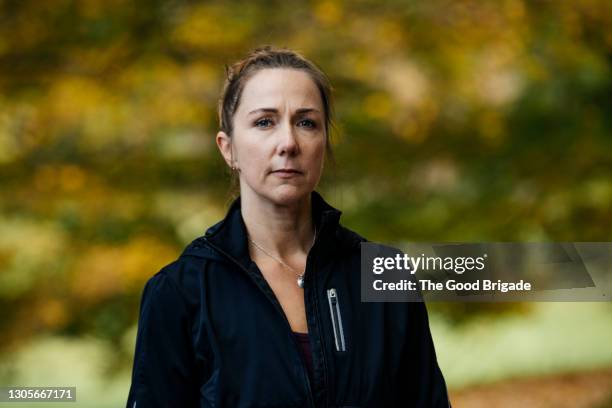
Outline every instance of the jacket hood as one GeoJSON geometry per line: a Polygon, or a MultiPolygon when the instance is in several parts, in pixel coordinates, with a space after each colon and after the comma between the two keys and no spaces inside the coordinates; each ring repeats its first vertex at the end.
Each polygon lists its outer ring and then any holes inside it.
{"type": "MultiPolygon", "coordinates": [[[[224,255],[232,257],[247,269],[251,261],[248,248],[248,241],[246,229],[241,213],[241,201],[239,196],[231,205],[224,219],[209,228],[204,235],[194,240],[183,252],[181,256],[193,256],[218,260],[224,260],[224,255]]],[[[338,250],[338,245],[347,244],[351,246],[364,240],[360,236],[341,227],[339,223],[341,212],[327,203],[318,192],[312,191],[311,196],[312,214],[317,230],[315,245],[322,247],[323,252],[338,250]]]]}

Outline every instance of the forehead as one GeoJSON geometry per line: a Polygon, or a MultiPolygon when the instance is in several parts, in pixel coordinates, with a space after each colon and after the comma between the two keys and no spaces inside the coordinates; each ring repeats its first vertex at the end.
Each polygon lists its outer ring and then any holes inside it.
{"type": "Polygon", "coordinates": [[[287,104],[289,108],[295,109],[308,107],[322,110],[322,103],[320,93],[315,83],[308,73],[297,69],[275,68],[267,68],[257,72],[250,78],[247,81],[242,92],[240,104],[238,111],[248,112],[254,109],[263,108],[277,108],[287,104]]]}

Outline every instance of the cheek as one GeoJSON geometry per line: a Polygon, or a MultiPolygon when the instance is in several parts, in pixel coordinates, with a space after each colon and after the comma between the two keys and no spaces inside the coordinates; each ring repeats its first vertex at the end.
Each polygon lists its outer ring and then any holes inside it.
{"type": "Polygon", "coordinates": [[[264,150],[261,145],[256,144],[242,143],[236,151],[238,161],[241,172],[241,177],[245,179],[248,183],[259,183],[264,176],[269,161],[264,150]]]}
{"type": "Polygon", "coordinates": [[[248,163],[249,167],[251,166],[256,166],[261,160],[262,155],[261,148],[258,144],[254,143],[250,140],[249,135],[243,135],[241,134],[239,139],[237,139],[234,148],[234,152],[239,162],[246,166],[248,163]]]}
{"type": "Polygon", "coordinates": [[[312,145],[309,151],[308,159],[307,159],[309,170],[311,177],[316,177],[320,176],[323,166],[325,154],[325,143],[317,143],[312,145]]]}
{"type": "Polygon", "coordinates": [[[312,153],[312,158],[313,160],[317,160],[318,162],[322,162],[324,158],[325,154],[325,148],[326,148],[325,144],[325,140],[321,141],[319,141],[313,146],[312,153]]]}

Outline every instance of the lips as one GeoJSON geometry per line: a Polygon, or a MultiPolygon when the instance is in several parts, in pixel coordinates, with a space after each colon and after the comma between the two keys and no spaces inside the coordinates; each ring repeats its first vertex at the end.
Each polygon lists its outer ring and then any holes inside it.
{"type": "Polygon", "coordinates": [[[275,170],[272,172],[276,172],[293,173],[301,173],[301,172],[295,169],[289,168],[284,168],[282,169],[275,170]]]}
{"type": "Polygon", "coordinates": [[[302,172],[298,170],[291,168],[281,168],[283,169],[279,169],[272,171],[272,174],[274,174],[280,177],[287,178],[293,177],[302,174],[302,172]]]}

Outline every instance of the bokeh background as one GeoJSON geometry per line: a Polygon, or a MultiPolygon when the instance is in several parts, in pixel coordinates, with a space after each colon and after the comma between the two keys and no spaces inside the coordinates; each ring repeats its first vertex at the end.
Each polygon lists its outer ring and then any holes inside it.
{"type": "MultiPolygon", "coordinates": [[[[327,71],[335,88],[337,122],[334,143],[337,165],[329,168],[319,191],[343,212],[344,224],[373,240],[388,243],[415,241],[612,241],[612,3],[607,0],[562,1],[480,0],[376,1],[250,1],[0,0],[0,385],[77,386],[78,407],[116,407],[126,404],[140,297],[145,280],[179,255],[182,248],[225,214],[229,197],[229,177],[214,144],[217,99],[224,79],[224,67],[254,47],[266,44],[296,48],[327,71]]],[[[612,407],[612,305],[603,303],[430,304],[430,318],[439,358],[455,407],[612,407]]]]}

